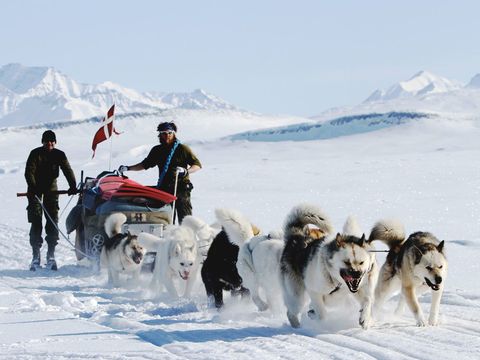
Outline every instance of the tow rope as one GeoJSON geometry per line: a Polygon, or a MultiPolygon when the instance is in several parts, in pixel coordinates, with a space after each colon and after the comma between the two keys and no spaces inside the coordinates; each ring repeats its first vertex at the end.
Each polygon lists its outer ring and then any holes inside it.
{"type": "Polygon", "coordinates": [[[44,212],[49,220],[54,226],[65,240],[77,251],[86,257],[91,260],[96,260],[96,258],[89,255],[79,249],[76,248],[76,247],[65,234],[61,231],[48,212],[45,207],[41,199],[35,193],[35,197],[41,206],[44,212]]]}

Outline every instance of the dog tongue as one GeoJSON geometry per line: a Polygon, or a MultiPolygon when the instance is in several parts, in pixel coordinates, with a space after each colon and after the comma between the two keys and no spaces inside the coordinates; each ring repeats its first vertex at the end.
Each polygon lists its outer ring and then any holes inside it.
{"type": "Polygon", "coordinates": [[[349,275],[345,275],[347,276],[344,276],[344,280],[349,282],[352,281],[353,281],[353,277],[349,275]]]}

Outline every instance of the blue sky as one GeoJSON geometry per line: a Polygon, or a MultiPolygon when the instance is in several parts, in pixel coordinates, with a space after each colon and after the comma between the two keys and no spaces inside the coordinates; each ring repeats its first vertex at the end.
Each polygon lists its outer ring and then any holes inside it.
{"type": "Polygon", "coordinates": [[[98,83],[109,80],[141,91],[188,91],[201,88],[245,109],[265,113],[312,116],[332,107],[358,104],[377,88],[385,88],[400,80],[406,80],[420,70],[427,70],[439,75],[466,83],[480,71],[479,20],[480,2],[476,1],[312,1],[303,0],[289,1],[156,1],[152,0],[118,1],[105,0],[61,1],[19,0],[2,2],[0,17],[0,65],[17,62],[30,66],[52,66],[82,83],[98,83]]]}

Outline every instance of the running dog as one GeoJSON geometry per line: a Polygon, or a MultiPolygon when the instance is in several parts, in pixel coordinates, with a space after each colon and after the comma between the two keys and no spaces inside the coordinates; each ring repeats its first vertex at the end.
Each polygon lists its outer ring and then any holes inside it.
{"type": "Polygon", "coordinates": [[[287,308],[287,317],[292,327],[300,327],[300,322],[298,316],[303,309],[306,301],[306,292],[309,296],[311,309],[308,313],[310,317],[322,319],[326,316],[325,303],[332,294],[342,292],[347,296],[351,292],[361,305],[359,323],[365,330],[372,325],[371,309],[374,298],[374,292],[378,271],[374,254],[370,253],[371,246],[367,242],[363,234],[360,238],[354,234],[338,234],[332,239],[327,239],[334,231],[330,221],[323,211],[313,205],[303,204],[293,208],[288,215],[284,225],[285,241],[285,247],[281,259],[281,275],[284,301],[287,308]],[[315,225],[326,235],[321,238],[313,238],[307,229],[309,225],[315,225]]]}
{"type": "Polygon", "coordinates": [[[105,231],[108,236],[101,251],[100,260],[101,266],[108,268],[108,283],[114,286],[119,286],[119,273],[130,274],[137,282],[146,250],[138,243],[137,236],[121,232],[121,228],[127,219],[126,215],[122,213],[113,213],[107,217],[104,225],[105,231]]]}
{"type": "Polygon", "coordinates": [[[254,231],[258,231],[244,216],[235,210],[225,209],[217,209],[215,212],[217,219],[222,228],[211,244],[201,270],[201,274],[208,298],[209,304],[213,305],[217,308],[221,308],[224,304],[223,299],[223,290],[231,291],[232,295],[236,295],[240,294],[244,297],[249,295],[248,290],[242,286],[242,279],[238,273],[236,265],[238,256],[239,248],[244,242],[254,236],[254,231]]]}
{"type": "Polygon", "coordinates": [[[137,240],[150,251],[156,252],[155,264],[150,287],[156,293],[160,292],[164,286],[169,294],[174,298],[179,298],[178,292],[173,281],[176,280],[185,281],[185,290],[183,296],[190,297],[192,288],[198,273],[199,261],[197,243],[193,230],[185,226],[172,226],[166,228],[163,239],[148,233],[140,233],[137,240]]]}
{"type": "Polygon", "coordinates": [[[396,290],[401,289],[401,297],[397,310],[399,314],[403,309],[405,301],[415,317],[417,326],[426,326],[426,322],[416,294],[421,293],[429,289],[433,292],[428,323],[433,326],[438,325],[439,308],[444,286],[448,265],[444,252],[444,241],[439,241],[435,236],[428,232],[414,232],[406,239],[404,228],[402,224],[394,220],[381,220],[375,224],[371,232],[370,240],[380,240],[389,246],[389,252],[380,272],[380,276],[376,291],[376,306],[380,307],[389,296],[396,290]]]}
{"type": "Polygon", "coordinates": [[[281,291],[280,266],[280,261],[284,246],[283,233],[279,231],[277,232],[271,232],[267,235],[258,235],[246,241],[240,248],[237,263],[237,270],[243,281],[244,286],[250,291],[252,299],[259,311],[264,311],[271,308],[274,311],[278,310],[281,304],[278,300],[278,295],[281,291]],[[260,289],[263,289],[266,298],[265,302],[260,296],[260,289]]]}

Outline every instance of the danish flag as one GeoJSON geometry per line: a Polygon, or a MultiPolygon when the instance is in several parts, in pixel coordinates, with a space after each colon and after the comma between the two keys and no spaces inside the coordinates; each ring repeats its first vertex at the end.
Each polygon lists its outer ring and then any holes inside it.
{"type": "Polygon", "coordinates": [[[121,134],[115,130],[113,123],[114,117],[114,111],[115,105],[112,105],[108,111],[107,116],[102,119],[102,125],[95,135],[92,144],[92,148],[93,152],[92,159],[95,155],[95,151],[98,144],[106,140],[111,137],[113,133],[118,135],[121,134]]]}

